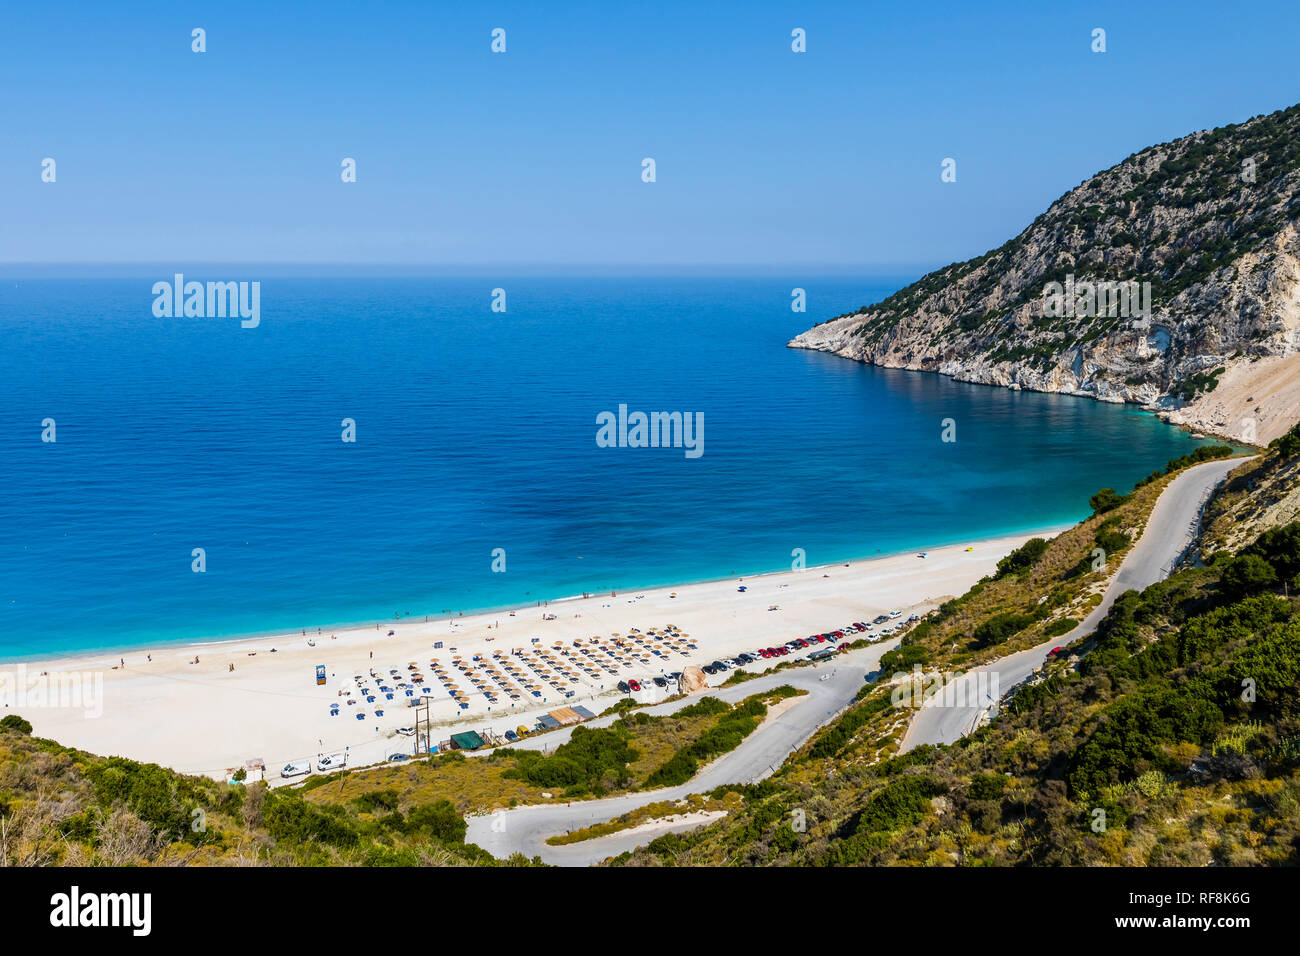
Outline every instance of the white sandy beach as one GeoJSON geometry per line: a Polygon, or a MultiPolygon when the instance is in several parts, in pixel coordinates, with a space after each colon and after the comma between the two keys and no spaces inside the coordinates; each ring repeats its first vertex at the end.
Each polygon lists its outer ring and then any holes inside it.
{"type": "MultiPolygon", "coordinates": [[[[416,695],[429,686],[434,742],[460,730],[490,728],[501,734],[554,708],[581,704],[598,713],[623,695],[614,686],[620,680],[646,678],[865,620],[894,609],[913,614],[960,594],[995,568],[996,561],[1034,534],[1025,534],[930,550],[924,560],[915,553],[817,568],[653,590],[621,592],[487,614],[417,622],[412,619],[315,633],[154,648],[0,667],[0,713],[19,713],[33,723],[35,734],[93,752],[156,762],[180,771],[222,777],[251,758],[264,758],[270,779],[287,763],[349,748],[350,766],[382,761],[390,752],[412,752],[411,738],[396,734],[396,728],[414,723],[404,690],[395,684],[412,676],[407,664],[417,662],[426,682],[409,686],[416,695]],[[572,665],[580,656],[574,640],[604,639],[655,629],[660,635],[672,624],[698,648],[685,654],[663,648],[664,656],[591,675],[572,665]],[[482,667],[489,661],[503,674],[506,659],[542,690],[539,698],[522,689],[518,701],[501,692],[493,705],[451,663],[458,656],[490,687],[496,683],[482,667]],[[512,655],[513,650],[545,653],[578,676],[568,700],[512,655]],[[372,688],[384,683],[394,687],[394,700],[377,693],[375,702],[340,696],[360,673],[372,688]],[[91,699],[51,701],[50,683],[56,678],[79,679],[91,699]],[[430,660],[436,660],[467,695],[468,709],[459,707],[433,672],[430,660]],[[326,686],[316,685],[316,666],[326,667],[326,686]]],[[[651,684],[638,697],[650,702],[664,695],[651,684]]],[[[1063,529],[1036,532],[1047,537],[1063,529]]]]}

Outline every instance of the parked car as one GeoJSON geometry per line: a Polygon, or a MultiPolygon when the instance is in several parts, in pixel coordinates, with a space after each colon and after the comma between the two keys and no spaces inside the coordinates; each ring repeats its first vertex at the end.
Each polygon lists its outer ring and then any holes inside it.
{"type": "Polygon", "coordinates": [[[415,729],[412,727],[401,727],[397,729],[397,733],[406,736],[413,736],[415,733],[415,729]]]}
{"type": "Polygon", "coordinates": [[[628,693],[631,688],[628,682],[623,681],[619,681],[617,685],[618,690],[624,693],[628,693]]]}
{"type": "Polygon", "coordinates": [[[667,688],[667,681],[662,677],[654,677],[652,680],[655,685],[660,688],[667,688]]]}
{"type": "Polygon", "coordinates": [[[628,686],[632,692],[637,692],[642,689],[640,683],[636,680],[628,680],[628,686]]]}
{"type": "Polygon", "coordinates": [[[504,735],[507,741],[515,741],[519,739],[517,734],[513,731],[507,730],[504,735]]]}
{"type": "Polygon", "coordinates": [[[393,753],[388,756],[388,761],[403,761],[409,759],[409,755],[402,753],[393,753]]]}

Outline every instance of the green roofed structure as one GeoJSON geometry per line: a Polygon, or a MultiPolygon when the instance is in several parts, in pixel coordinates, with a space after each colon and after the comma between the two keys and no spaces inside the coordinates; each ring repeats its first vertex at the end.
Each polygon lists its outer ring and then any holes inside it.
{"type": "Polygon", "coordinates": [[[454,749],[465,750],[475,750],[484,746],[484,742],[478,733],[471,731],[454,734],[451,737],[452,744],[454,749]]]}

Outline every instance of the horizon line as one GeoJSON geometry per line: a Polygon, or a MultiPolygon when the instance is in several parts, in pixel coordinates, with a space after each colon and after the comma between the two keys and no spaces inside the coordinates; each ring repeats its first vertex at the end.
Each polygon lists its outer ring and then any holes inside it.
{"type": "Polygon", "coordinates": [[[372,277],[420,275],[455,276],[586,275],[625,276],[660,275],[705,275],[721,277],[773,273],[784,276],[794,274],[895,278],[924,275],[946,264],[893,263],[738,263],[734,262],[617,264],[516,262],[493,265],[482,263],[433,263],[411,262],[371,263],[297,260],[257,261],[227,259],[160,261],[82,261],[76,262],[0,261],[0,274],[7,278],[43,278],[56,275],[71,278],[91,278],[106,273],[121,277],[129,273],[154,275],[200,269],[286,270],[293,274],[308,270],[327,271],[333,274],[362,274],[372,277]]]}

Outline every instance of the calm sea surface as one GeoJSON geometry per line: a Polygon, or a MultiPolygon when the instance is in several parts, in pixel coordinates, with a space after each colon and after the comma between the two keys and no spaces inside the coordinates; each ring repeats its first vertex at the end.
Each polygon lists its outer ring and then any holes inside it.
{"type": "Polygon", "coordinates": [[[154,318],[151,279],[0,279],[0,659],[147,643],[181,641],[503,606],[614,588],[636,588],[789,568],[797,547],[810,565],[959,542],[1077,520],[1087,512],[1086,497],[1104,485],[1123,489],[1198,443],[1133,408],[956,383],[939,376],[878,369],[783,346],[807,325],[886,295],[907,280],[789,277],[755,278],[280,279],[206,271],[187,279],[261,279],[261,325],[242,330],[238,319],[154,318]],[[682,448],[598,448],[596,416],[627,409],[704,414],[703,455],[689,459],[682,448]],[[808,289],[808,313],[789,309],[794,286],[808,289]],[[489,310],[493,287],[506,288],[507,313],[489,310]],[[206,573],[190,570],[194,548],[206,550],[206,573]],[[340,440],[345,417],[356,421],[356,443],[340,440]],[[45,418],[56,420],[57,442],[41,442],[45,418]],[[940,441],[945,418],[955,420],[957,442],[940,441]],[[505,549],[505,573],[493,573],[493,549],[505,549]]]}

